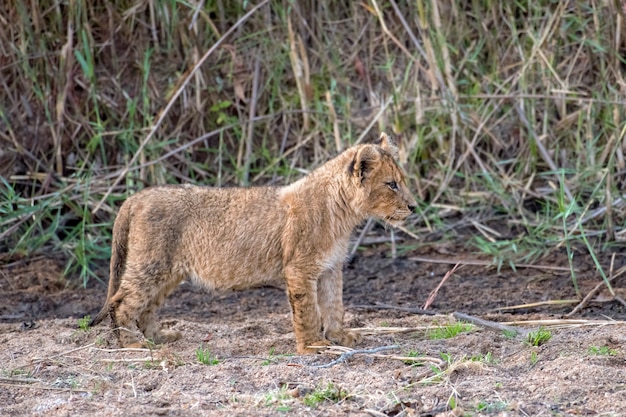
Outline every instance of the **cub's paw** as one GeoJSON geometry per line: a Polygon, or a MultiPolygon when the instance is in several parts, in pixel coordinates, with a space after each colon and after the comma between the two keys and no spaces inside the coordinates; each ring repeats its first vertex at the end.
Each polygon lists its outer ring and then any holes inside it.
{"type": "Polygon", "coordinates": [[[328,340],[322,340],[311,343],[297,344],[297,350],[298,354],[315,354],[320,352],[324,347],[331,346],[332,342],[328,340]]]}
{"type": "Polygon", "coordinates": [[[182,337],[182,333],[178,331],[170,330],[161,330],[156,341],[158,344],[165,343],[174,342],[182,337]]]}
{"type": "Polygon", "coordinates": [[[121,344],[119,345],[123,348],[134,349],[142,349],[146,348],[146,344],[143,342],[135,342],[131,343],[125,344],[121,344]]]}
{"type": "Polygon", "coordinates": [[[118,336],[119,346],[122,348],[145,348],[145,342],[142,334],[138,331],[132,331],[125,329],[120,329],[118,336]]]}
{"type": "Polygon", "coordinates": [[[334,332],[327,334],[327,337],[334,342],[339,345],[347,347],[352,347],[362,341],[362,336],[359,332],[351,331],[345,331],[343,330],[341,331],[334,332]]]}

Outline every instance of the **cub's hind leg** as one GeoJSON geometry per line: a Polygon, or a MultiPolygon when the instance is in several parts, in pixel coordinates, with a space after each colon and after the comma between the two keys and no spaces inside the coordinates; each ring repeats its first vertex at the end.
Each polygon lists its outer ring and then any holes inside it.
{"type": "Polygon", "coordinates": [[[161,344],[175,341],[181,338],[182,334],[177,331],[162,329],[160,324],[156,319],[156,311],[163,303],[165,299],[179,283],[181,279],[177,279],[170,275],[168,275],[159,281],[161,285],[155,286],[156,291],[151,291],[151,295],[153,294],[152,300],[148,302],[146,308],[139,317],[138,326],[143,333],[146,339],[152,340],[154,343],[161,344]]]}
{"type": "Polygon", "coordinates": [[[173,276],[164,268],[157,264],[152,264],[145,266],[128,265],[121,281],[120,287],[112,301],[112,315],[114,326],[119,328],[118,333],[119,342],[122,347],[136,347],[145,345],[143,338],[159,343],[175,340],[181,335],[177,332],[162,331],[159,324],[156,320],[155,313],[158,306],[162,304],[167,295],[173,290],[180,281],[173,276]]]}
{"type": "Polygon", "coordinates": [[[112,325],[116,332],[119,341],[120,347],[143,347],[143,335],[137,324],[140,313],[140,309],[143,303],[141,296],[133,285],[129,285],[126,281],[122,281],[120,287],[114,296],[111,301],[111,311],[112,325]]]}

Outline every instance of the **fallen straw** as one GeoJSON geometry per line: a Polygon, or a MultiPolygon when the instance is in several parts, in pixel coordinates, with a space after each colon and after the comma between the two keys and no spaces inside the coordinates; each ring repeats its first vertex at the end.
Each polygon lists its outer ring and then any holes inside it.
{"type": "Polygon", "coordinates": [[[486,320],[460,312],[454,312],[453,315],[456,318],[476,325],[487,329],[492,330],[514,334],[518,336],[526,337],[530,331],[525,329],[514,327],[491,321],[486,320]]]}

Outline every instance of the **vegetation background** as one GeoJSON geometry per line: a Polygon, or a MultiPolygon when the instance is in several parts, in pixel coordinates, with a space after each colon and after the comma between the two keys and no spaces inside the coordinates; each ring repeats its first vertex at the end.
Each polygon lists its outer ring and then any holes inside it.
{"type": "Polygon", "coordinates": [[[592,256],[608,285],[605,269],[595,254],[626,241],[624,186],[626,180],[624,107],[626,103],[624,3],[617,0],[568,1],[416,0],[313,1],[145,0],[43,0],[36,2],[10,0],[0,3],[0,251],[9,257],[28,256],[44,251],[67,259],[66,275],[84,280],[106,276],[111,226],[117,208],[128,194],[152,184],[187,182],[213,186],[287,184],[349,146],[385,131],[397,138],[412,190],[421,202],[418,216],[401,232],[420,237],[399,251],[447,241],[465,242],[467,250],[486,254],[498,266],[534,261],[553,250],[567,251],[570,261],[576,256],[592,256]]]}

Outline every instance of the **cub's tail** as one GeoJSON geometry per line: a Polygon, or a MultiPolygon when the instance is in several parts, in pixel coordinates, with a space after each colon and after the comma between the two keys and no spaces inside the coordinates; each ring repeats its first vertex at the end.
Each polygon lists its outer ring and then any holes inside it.
{"type": "Polygon", "coordinates": [[[106,300],[102,308],[95,318],[93,318],[89,324],[90,327],[99,324],[106,316],[110,314],[111,306],[111,300],[118,290],[121,282],[121,278],[125,270],[128,246],[128,240],[131,218],[131,204],[128,200],[121,207],[114,223],[112,235],[112,244],[110,268],[110,275],[106,300]]]}

